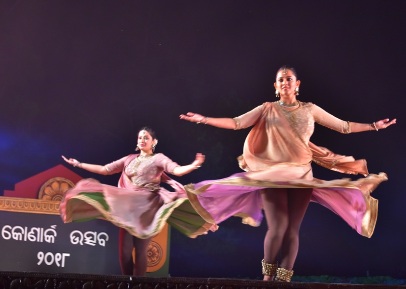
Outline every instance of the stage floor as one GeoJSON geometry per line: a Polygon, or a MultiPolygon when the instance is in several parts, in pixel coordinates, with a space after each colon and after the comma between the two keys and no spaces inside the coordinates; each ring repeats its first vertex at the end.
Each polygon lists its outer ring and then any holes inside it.
{"type": "Polygon", "coordinates": [[[141,277],[74,274],[56,274],[25,272],[0,272],[0,289],[253,289],[278,288],[335,289],[348,289],[352,288],[363,289],[385,289],[406,288],[406,285],[386,284],[361,284],[339,283],[299,282],[284,283],[276,282],[266,282],[259,280],[233,279],[209,278],[189,278],[173,277],[163,278],[141,277]]]}

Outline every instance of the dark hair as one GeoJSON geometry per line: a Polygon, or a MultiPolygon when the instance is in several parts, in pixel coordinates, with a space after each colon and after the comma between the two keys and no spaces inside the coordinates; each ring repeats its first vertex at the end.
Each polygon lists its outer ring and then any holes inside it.
{"type": "Polygon", "coordinates": [[[138,133],[144,130],[148,132],[151,136],[153,139],[157,139],[155,131],[150,128],[146,126],[142,127],[138,132],[138,133]]]}
{"type": "Polygon", "coordinates": [[[284,65],[278,69],[276,73],[276,75],[282,70],[288,70],[292,71],[292,72],[296,78],[297,80],[298,78],[298,76],[296,71],[295,68],[287,65],[284,65]]]}

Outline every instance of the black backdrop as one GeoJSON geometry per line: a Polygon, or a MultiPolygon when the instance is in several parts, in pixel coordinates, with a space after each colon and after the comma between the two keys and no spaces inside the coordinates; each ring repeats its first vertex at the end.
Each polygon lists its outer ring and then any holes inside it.
{"type": "MultiPolygon", "coordinates": [[[[340,153],[368,159],[370,172],[386,172],[390,179],[376,190],[375,195],[381,202],[376,232],[371,239],[362,238],[333,214],[318,205],[311,205],[302,227],[300,251],[295,269],[297,275],[331,275],[346,276],[389,275],[395,277],[406,276],[404,237],[406,221],[403,208],[406,199],[403,185],[405,136],[403,128],[406,4],[404,0],[278,1],[269,0],[171,1],[64,1],[0,0],[0,190],[10,190],[19,181],[61,163],[61,154],[87,162],[104,164],[134,151],[137,130],[144,125],[153,126],[159,137],[158,149],[182,165],[189,163],[197,152],[206,153],[207,161],[200,170],[178,179],[183,183],[225,177],[239,170],[235,159],[241,152],[246,131],[227,131],[178,120],[179,113],[194,111],[211,116],[236,116],[264,102],[275,100],[273,85],[276,70],[285,63],[296,67],[302,82],[300,100],[313,102],[342,119],[363,122],[398,117],[398,124],[384,131],[342,135],[317,126],[313,141],[340,153]]],[[[175,276],[261,278],[260,264],[265,226],[253,228],[240,224],[239,218],[223,222],[218,232],[192,240],[172,231],[170,274],[175,276]]],[[[118,176],[101,177],[73,169],[83,177],[96,177],[103,182],[116,185],[118,176]]],[[[315,167],[315,175],[321,179],[340,176],[315,167]]]]}

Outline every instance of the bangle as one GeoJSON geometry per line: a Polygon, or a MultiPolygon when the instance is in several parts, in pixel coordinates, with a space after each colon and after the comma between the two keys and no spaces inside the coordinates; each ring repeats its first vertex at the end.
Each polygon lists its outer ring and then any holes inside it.
{"type": "Polygon", "coordinates": [[[202,166],[200,165],[196,166],[194,166],[194,168],[195,170],[200,168],[202,166]]]}
{"type": "Polygon", "coordinates": [[[73,166],[74,167],[79,167],[80,168],[81,167],[81,163],[78,161],[74,163],[73,166]]]}
{"type": "Polygon", "coordinates": [[[378,129],[375,122],[374,121],[371,125],[372,128],[376,131],[378,131],[378,129]]]}
{"type": "Polygon", "coordinates": [[[207,118],[207,116],[203,116],[200,120],[195,123],[198,124],[202,123],[207,124],[208,119],[207,121],[208,116],[207,118]]]}

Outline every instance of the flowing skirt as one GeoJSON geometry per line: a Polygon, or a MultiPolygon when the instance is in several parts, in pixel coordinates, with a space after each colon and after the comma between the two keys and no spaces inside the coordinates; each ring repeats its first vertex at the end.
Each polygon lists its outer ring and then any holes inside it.
{"type": "Polygon", "coordinates": [[[215,231],[218,227],[211,223],[206,222],[195,210],[191,205],[186,195],[175,192],[170,192],[163,188],[158,191],[151,191],[145,188],[133,189],[120,188],[113,186],[102,184],[93,179],[86,179],[78,182],[75,187],[68,191],[61,202],[60,207],[60,213],[62,218],[65,223],[72,222],[88,221],[94,219],[104,219],[119,227],[127,230],[132,235],[144,239],[152,237],[158,234],[163,228],[166,222],[187,236],[193,238],[206,233],[210,230],[215,231]],[[167,196],[170,194],[175,194],[171,201],[167,196]]]}
{"type": "MultiPolygon", "coordinates": [[[[261,190],[268,188],[313,188],[311,201],[322,205],[339,216],[350,226],[360,234],[368,238],[372,236],[376,224],[378,209],[378,200],[371,196],[372,191],[383,181],[387,180],[386,173],[372,174],[354,181],[350,179],[339,179],[327,181],[317,179],[303,175],[299,176],[297,172],[301,170],[305,172],[305,167],[291,167],[289,171],[284,165],[275,167],[268,171],[238,173],[223,179],[205,181],[185,186],[190,201],[200,215],[209,223],[218,224],[232,216],[242,217],[242,223],[254,226],[259,226],[263,218],[261,194],[261,190]],[[297,179],[292,179],[292,175],[296,175],[297,179]]],[[[307,174],[311,176],[311,167],[307,174]]]]}

